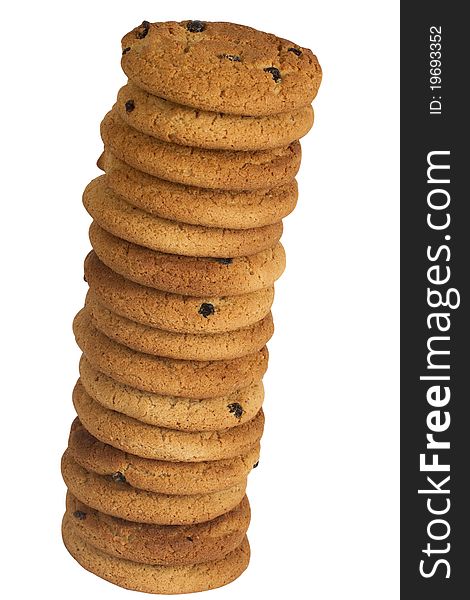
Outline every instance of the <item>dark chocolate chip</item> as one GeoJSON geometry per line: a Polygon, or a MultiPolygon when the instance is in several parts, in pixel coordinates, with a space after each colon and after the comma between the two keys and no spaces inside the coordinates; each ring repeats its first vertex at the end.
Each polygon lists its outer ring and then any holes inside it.
{"type": "Polygon", "coordinates": [[[193,538],[191,536],[187,536],[186,539],[191,542],[193,542],[193,538]]]}
{"type": "Polygon", "coordinates": [[[302,51],[301,50],[294,47],[291,47],[287,49],[289,50],[287,51],[292,52],[297,56],[301,56],[302,55],[302,51]]]}
{"type": "Polygon", "coordinates": [[[280,83],[282,79],[280,71],[275,67],[269,67],[264,69],[264,71],[270,73],[276,83],[280,83]]]}
{"type": "Polygon", "coordinates": [[[129,47],[125,48],[122,50],[122,55],[124,55],[128,53],[131,49],[132,48],[129,47]]]}
{"type": "Polygon", "coordinates": [[[233,261],[233,259],[231,258],[217,258],[216,261],[221,264],[226,265],[228,265],[232,263],[233,261]]]}
{"type": "Polygon", "coordinates": [[[202,303],[197,313],[201,315],[205,318],[215,313],[215,309],[213,305],[209,303],[202,303]]]}
{"type": "Polygon", "coordinates": [[[228,407],[229,411],[237,418],[241,418],[241,415],[242,417],[244,411],[242,407],[239,403],[232,403],[228,405],[228,407]]]}
{"type": "Polygon", "coordinates": [[[115,482],[120,483],[125,483],[126,481],[124,474],[118,471],[119,472],[116,472],[111,475],[111,479],[115,482]]]}
{"type": "Polygon", "coordinates": [[[197,20],[192,21],[188,22],[187,26],[187,30],[193,33],[199,33],[204,31],[206,27],[205,23],[202,23],[204,22],[197,20]]]}
{"type": "Polygon", "coordinates": [[[223,58],[233,62],[241,62],[241,57],[237,55],[228,54],[224,54],[219,58],[223,58]]]}
{"type": "Polygon", "coordinates": [[[80,520],[84,520],[86,517],[86,513],[82,511],[78,510],[73,513],[73,515],[74,517],[80,520]]]}
{"type": "Polygon", "coordinates": [[[258,467],[259,463],[259,461],[258,461],[253,465],[252,469],[253,467],[253,469],[258,467]]]}
{"type": "Polygon", "coordinates": [[[150,22],[144,20],[140,26],[141,29],[136,33],[136,38],[138,39],[142,39],[146,37],[149,31],[150,27],[150,22]]]}
{"type": "Polygon", "coordinates": [[[125,109],[127,113],[128,113],[132,112],[135,108],[135,104],[133,100],[129,100],[125,102],[125,109]]]}

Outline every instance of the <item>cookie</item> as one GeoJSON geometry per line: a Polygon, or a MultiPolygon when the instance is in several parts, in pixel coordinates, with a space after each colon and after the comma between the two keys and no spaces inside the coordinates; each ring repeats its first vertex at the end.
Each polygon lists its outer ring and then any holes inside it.
{"type": "Polygon", "coordinates": [[[161,395],[143,391],[121,384],[93,368],[83,356],[80,362],[80,379],[87,393],[95,400],[107,409],[117,411],[144,423],[170,429],[185,431],[215,431],[240,425],[252,419],[260,410],[264,397],[263,383],[259,381],[225,396],[206,399],[195,399],[161,395]]]}
{"type": "MultiPolygon", "coordinates": [[[[89,234],[92,246],[99,259],[112,270],[132,281],[172,293],[194,296],[214,295],[221,296],[245,294],[269,287],[281,276],[285,267],[285,252],[280,242],[272,248],[247,257],[234,258],[230,261],[207,258],[181,256],[156,252],[116,237],[99,227],[96,223],[92,223],[89,234]]],[[[208,315],[212,313],[212,307],[200,307],[208,315]]]]}
{"type": "Polygon", "coordinates": [[[99,167],[106,172],[106,179],[108,187],[121,196],[131,205],[162,218],[184,223],[209,227],[241,229],[249,229],[277,223],[292,212],[296,205],[298,194],[298,187],[295,179],[283,185],[278,185],[273,188],[247,191],[236,191],[208,189],[178,184],[159,179],[131,167],[108,152],[104,152],[98,163],[99,167]]]}
{"type": "Polygon", "coordinates": [[[121,383],[146,391],[160,394],[179,396],[190,398],[208,398],[229,394],[261,380],[267,368],[268,354],[266,347],[258,352],[241,358],[224,361],[187,361],[157,357],[135,351],[113,341],[98,331],[93,325],[89,317],[84,311],[80,311],[74,320],[73,327],[77,343],[93,367],[121,383]]]}
{"type": "Polygon", "coordinates": [[[135,523],[100,513],[77,500],[72,494],[67,493],[66,504],[66,520],[72,522],[77,533],[84,541],[108,555],[150,565],[188,565],[202,563],[222,558],[235,549],[242,543],[250,522],[250,508],[246,495],[240,504],[227,513],[210,521],[194,525],[167,526],[135,523]]]}
{"type": "Polygon", "coordinates": [[[321,81],[321,69],[317,59],[311,51],[285,39],[244,26],[230,23],[193,21],[154,23],[144,22],[122,38],[123,54],[121,64],[124,71],[131,81],[148,92],[180,104],[211,111],[256,116],[287,112],[310,104],[316,95],[321,81]]]}
{"type": "Polygon", "coordinates": [[[208,257],[224,257],[246,256],[274,246],[280,239],[282,232],[282,222],[248,230],[211,228],[175,222],[157,217],[132,206],[106,186],[106,176],[101,176],[92,181],[86,188],[82,199],[87,211],[102,228],[123,239],[157,251],[173,254],[208,257]]]}
{"type": "Polygon", "coordinates": [[[228,489],[205,494],[179,495],[160,494],[134,488],[125,482],[116,481],[109,477],[102,476],[84,469],[74,461],[67,449],[63,456],[61,466],[63,479],[68,489],[78,500],[91,507],[106,514],[135,522],[166,525],[184,525],[204,522],[215,518],[231,510],[240,504],[245,494],[245,483],[240,483],[228,489]]]}
{"type": "Polygon", "coordinates": [[[249,327],[220,334],[194,334],[170,332],[140,324],[120,316],[101,305],[93,292],[89,291],[86,300],[85,309],[90,316],[95,327],[111,339],[132,349],[149,354],[176,359],[206,361],[215,360],[227,360],[241,357],[255,352],[263,348],[272,336],[274,329],[271,312],[260,321],[249,327]]]}
{"type": "Polygon", "coordinates": [[[212,589],[228,584],[239,576],[248,566],[250,554],[248,542],[246,536],[240,546],[222,559],[201,564],[169,566],[163,565],[148,565],[112,556],[96,548],[80,537],[80,531],[75,522],[66,513],[62,526],[62,535],[65,546],[73,558],[84,568],[94,574],[114,584],[127,589],[143,592],[159,594],[172,594],[196,592],[212,589]]]}
{"type": "Polygon", "coordinates": [[[290,112],[258,117],[233,115],[216,112],[203,111],[171,102],[160,97],[152,95],[129,82],[118,93],[116,109],[120,117],[132,128],[166,142],[201,148],[229,150],[263,150],[287,146],[307,134],[313,124],[313,110],[311,106],[305,106],[290,112]]]}
{"type": "Polygon", "coordinates": [[[176,495],[203,494],[230,488],[245,481],[247,476],[259,459],[259,445],[253,447],[246,453],[231,459],[193,463],[153,460],[140,457],[122,451],[98,440],[89,433],[77,418],[72,425],[68,445],[68,449],[74,461],[86,470],[121,481],[127,481],[132,487],[162,494],[176,495]]]}
{"type": "Polygon", "coordinates": [[[101,124],[101,136],[105,146],[113,155],[135,168],[148,174],[177,183],[214,189],[239,190],[250,190],[270,188],[287,183],[294,178],[300,168],[301,154],[300,142],[296,141],[285,147],[258,151],[248,151],[214,150],[194,148],[165,142],[132,129],[119,116],[114,108],[106,115],[101,124]]]}
{"type": "Polygon", "coordinates": [[[93,251],[85,259],[85,278],[101,305],[121,316],[147,326],[178,333],[201,334],[216,334],[249,327],[260,321],[268,315],[274,298],[274,290],[273,286],[246,294],[219,297],[213,296],[195,297],[169,293],[135,283],[114,272],[102,263],[93,251]]]}
{"type": "Polygon", "coordinates": [[[145,458],[166,461],[198,462],[205,461],[213,461],[231,458],[247,453],[254,446],[258,446],[262,435],[264,424],[264,416],[262,410],[251,420],[241,425],[224,430],[205,432],[191,432],[168,429],[146,424],[120,413],[108,409],[89,397],[79,379],[73,391],[73,404],[80,420],[88,431],[99,440],[123,451],[145,458]]]}

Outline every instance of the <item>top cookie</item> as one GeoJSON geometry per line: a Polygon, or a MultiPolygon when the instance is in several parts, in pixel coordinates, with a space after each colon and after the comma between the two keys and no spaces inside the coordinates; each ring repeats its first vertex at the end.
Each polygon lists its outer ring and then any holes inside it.
{"type": "Polygon", "coordinates": [[[193,21],[152,23],[145,21],[122,38],[123,55],[121,64],[124,71],[133,83],[151,93],[180,104],[211,111],[251,116],[267,115],[291,111],[310,104],[316,95],[321,81],[321,69],[317,59],[310,50],[268,33],[261,32],[249,27],[230,23],[193,21]]]}

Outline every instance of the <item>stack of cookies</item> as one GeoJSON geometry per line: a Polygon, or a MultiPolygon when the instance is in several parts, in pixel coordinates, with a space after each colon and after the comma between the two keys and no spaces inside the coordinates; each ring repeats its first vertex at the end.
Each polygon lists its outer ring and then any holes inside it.
{"type": "Polygon", "coordinates": [[[144,23],[123,37],[122,67],[129,81],[118,93],[116,103],[100,127],[105,149],[97,164],[105,173],[87,185],[83,203],[93,219],[89,234],[93,249],[85,261],[85,277],[89,288],[84,307],[74,319],[74,333],[83,353],[73,399],[77,414],[61,466],[68,493],[63,528],[64,543],[74,558],[88,570],[122,587],[152,593],[182,593],[212,589],[234,580],[246,569],[249,560],[248,527],[251,514],[245,492],[248,473],[257,466],[264,421],[262,379],[268,364],[266,344],[274,332],[271,311],[275,283],[284,270],[285,258],[281,243],[282,219],[294,209],[297,198],[296,174],[300,165],[300,139],[314,123],[311,104],[321,81],[321,69],[311,51],[274,36],[235,24],[194,22],[144,23]]]}

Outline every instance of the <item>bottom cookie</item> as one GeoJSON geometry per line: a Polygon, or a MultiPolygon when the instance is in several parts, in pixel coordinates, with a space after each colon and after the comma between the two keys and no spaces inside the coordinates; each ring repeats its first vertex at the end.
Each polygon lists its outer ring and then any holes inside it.
{"type": "Polygon", "coordinates": [[[238,548],[226,555],[223,559],[196,565],[182,566],[171,566],[147,565],[110,556],[88,544],[78,534],[73,521],[66,516],[63,521],[62,530],[63,541],[68,551],[82,567],[100,577],[114,584],[124,588],[136,591],[159,594],[179,594],[203,591],[220,587],[229,583],[239,577],[248,566],[250,555],[249,543],[246,537],[238,548]]]}

